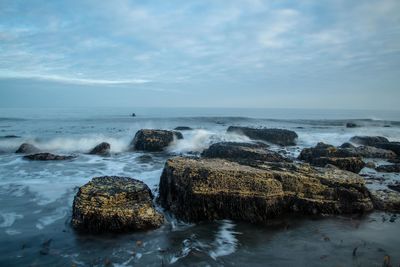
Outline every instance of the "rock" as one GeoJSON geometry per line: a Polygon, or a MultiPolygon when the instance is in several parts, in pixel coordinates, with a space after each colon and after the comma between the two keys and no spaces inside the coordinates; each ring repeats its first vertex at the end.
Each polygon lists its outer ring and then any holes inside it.
{"type": "Polygon", "coordinates": [[[375,191],[371,191],[372,201],[373,199],[374,206],[376,209],[388,212],[400,212],[400,193],[394,191],[388,190],[377,190],[375,191]]]}
{"type": "Polygon", "coordinates": [[[173,129],[177,131],[182,131],[193,130],[191,127],[185,126],[179,126],[173,129]]]}
{"type": "Polygon", "coordinates": [[[375,168],[379,172],[396,173],[400,173],[400,164],[394,164],[392,165],[381,165],[375,168]]]}
{"type": "Polygon", "coordinates": [[[389,184],[388,187],[389,188],[392,190],[399,192],[400,192],[400,182],[396,182],[395,184],[389,184]]]}
{"type": "Polygon", "coordinates": [[[346,170],[357,173],[365,166],[365,164],[360,157],[355,156],[347,150],[342,148],[337,148],[331,145],[320,142],[313,148],[306,148],[302,150],[298,158],[299,159],[307,162],[315,166],[323,167],[329,164],[333,165],[341,169],[346,170]]]}
{"type": "Polygon", "coordinates": [[[133,114],[130,116],[135,117],[136,117],[136,114],[135,113],[131,113],[133,114]]]}
{"type": "Polygon", "coordinates": [[[256,144],[252,143],[226,142],[219,142],[211,145],[208,149],[204,150],[201,156],[208,158],[218,158],[225,159],[239,163],[245,165],[253,166],[257,166],[266,162],[290,162],[290,160],[273,151],[267,150],[267,145],[259,143],[256,144]]]}
{"type": "Polygon", "coordinates": [[[396,154],[392,151],[384,149],[368,146],[357,146],[359,147],[347,148],[346,149],[351,155],[356,157],[371,158],[376,158],[391,159],[396,157],[396,154]]]}
{"type": "Polygon", "coordinates": [[[358,127],[356,123],[351,122],[347,122],[349,123],[346,123],[346,128],[353,128],[358,127]]]}
{"type": "Polygon", "coordinates": [[[36,153],[38,154],[33,154],[24,156],[23,158],[27,160],[38,161],[44,161],[61,160],[69,160],[75,158],[75,156],[69,156],[57,155],[49,153],[36,153]]]}
{"type": "Polygon", "coordinates": [[[22,143],[18,149],[17,149],[15,153],[26,153],[24,154],[31,153],[36,153],[40,152],[40,149],[39,149],[33,145],[28,143],[23,143],[23,145],[22,143]]]}
{"type": "Polygon", "coordinates": [[[383,149],[390,150],[397,154],[399,157],[400,155],[400,142],[391,142],[387,143],[378,143],[374,145],[377,147],[383,149]]]}
{"type": "Polygon", "coordinates": [[[136,158],[137,160],[138,161],[142,163],[148,163],[152,161],[154,159],[149,155],[145,155],[147,154],[143,155],[142,155],[136,158]]]}
{"type": "Polygon", "coordinates": [[[110,144],[106,142],[103,142],[101,143],[92,149],[89,153],[89,154],[98,155],[109,155],[110,153],[110,148],[111,148],[110,144]]]}
{"type": "Polygon", "coordinates": [[[356,144],[370,146],[374,146],[378,143],[389,143],[389,141],[387,138],[380,136],[355,136],[351,138],[350,141],[356,144]]]}
{"type": "Polygon", "coordinates": [[[113,232],[123,232],[135,230],[146,230],[160,227],[164,221],[163,216],[155,210],[152,200],[152,195],[148,186],[141,181],[127,177],[107,176],[94,178],[89,182],[80,188],[74,199],[73,206],[72,224],[75,229],[90,233],[113,232]]]}
{"type": "Polygon", "coordinates": [[[375,169],[376,167],[375,163],[373,162],[367,162],[366,164],[365,162],[365,167],[372,169],[375,169]]]}
{"type": "Polygon", "coordinates": [[[242,134],[252,139],[266,141],[271,143],[285,146],[294,145],[296,144],[296,140],[298,136],[296,132],[288,130],[282,129],[268,129],[266,128],[258,129],[246,127],[231,126],[227,128],[227,132],[233,132],[237,133],[242,134]]]}
{"type": "Polygon", "coordinates": [[[176,139],[183,139],[183,135],[179,132],[174,131],[162,130],[142,129],[137,132],[132,142],[131,141],[131,146],[136,150],[150,151],[153,152],[162,151],[172,142],[176,139]]]}
{"type": "Polygon", "coordinates": [[[4,135],[6,136],[1,136],[0,138],[6,139],[10,139],[21,138],[21,136],[13,135],[4,135]]]}
{"type": "Polygon", "coordinates": [[[343,143],[340,147],[341,148],[355,148],[355,146],[350,143],[346,142],[347,143],[343,143]]]}
{"type": "Polygon", "coordinates": [[[266,223],[269,219],[285,213],[296,212],[304,214],[321,214],[362,213],[373,209],[373,205],[362,177],[352,173],[334,168],[316,169],[307,164],[281,163],[266,163],[259,168],[241,165],[237,163],[219,159],[207,159],[176,157],[167,161],[160,179],[159,196],[158,200],[163,207],[175,214],[177,218],[189,221],[195,221],[222,219],[231,219],[255,223],[266,223]]]}

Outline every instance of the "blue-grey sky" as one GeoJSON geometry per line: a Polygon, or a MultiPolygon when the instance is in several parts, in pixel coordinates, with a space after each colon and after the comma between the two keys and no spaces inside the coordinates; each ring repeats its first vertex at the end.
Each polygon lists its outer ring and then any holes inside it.
{"type": "Polygon", "coordinates": [[[400,0],[330,0],[278,1],[247,0],[139,1],[118,0],[108,1],[73,0],[64,1],[32,0],[0,0],[0,107],[115,106],[231,107],[399,109],[400,87],[400,0]]]}

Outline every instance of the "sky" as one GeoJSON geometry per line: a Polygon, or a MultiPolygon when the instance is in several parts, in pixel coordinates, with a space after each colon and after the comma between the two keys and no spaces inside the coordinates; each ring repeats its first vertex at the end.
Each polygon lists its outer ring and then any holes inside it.
{"type": "Polygon", "coordinates": [[[275,0],[203,0],[181,1],[174,0],[138,1],[119,0],[107,1],[75,0],[62,1],[34,0],[0,0],[0,107],[135,107],[216,107],[382,109],[399,110],[400,88],[400,0],[309,0],[297,1],[275,0]]]}

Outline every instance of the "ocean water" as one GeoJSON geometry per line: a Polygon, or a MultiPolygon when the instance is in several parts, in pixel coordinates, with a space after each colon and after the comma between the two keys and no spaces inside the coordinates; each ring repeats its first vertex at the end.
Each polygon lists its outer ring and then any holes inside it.
{"type": "MultiPolygon", "coordinates": [[[[157,194],[159,178],[166,159],[172,155],[199,153],[213,143],[220,141],[232,141],[249,142],[245,136],[225,133],[229,125],[284,128],[296,131],[299,137],[297,146],[284,149],[289,156],[296,157],[304,147],[312,146],[321,141],[338,146],[355,135],[382,135],[393,141],[400,141],[400,112],[386,111],[289,110],[281,109],[189,109],[145,108],[49,109],[6,109],[0,108],[0,266],[244,266],[381,266],[386,255],[390,257],[394,267],[400,265],[400,222],[395,215],[375,212],[362,216],[286,217],[272,221],[270,225],[253,225],[227,220],[195,224],[189,224],[177,221],[171,214],[165,214],[168,220],[161,228],[153,231],[123,234],[85,235],[76,233],[70,226],[72,200],[78,188],[94,177],[105,175],[123,175],[142,180],[157,194]],[[168,148],[168,152],[151,154],[152,160],[144,163],[139,156],[147,153],[126,151],[137,130],[144,128],[173,129],[178,126],[189,126],[195,130],[182,132],[185,139],[176,141],[168,148]],[[14,152],[22,142],[29,142],[46,151],[63,154],[74,154],[78,157],[72,161],[49,162],[28,162],[14,152]],[[93,147],[103,141],[111,144],[111,156],[103,157],[85,154],[93,147]],[[344,128],[345,122],[354,121],[360,128],[344,128]],[[5,138],[14,134],[17,138],[5,138]],[[137,117],[129,116],[134,111],[137,117]]],[[[368,180],[368,186],[372,188],[386,188],[386,184],[400,179],[399,174],[378,174],[367,168],[361,172],[368,175],[382,177],[384,181],[368,180]]],[[[279,152],[283,148],[271,146],[279,152]]],[[[373,160],[378,164],[382,164],[383,160],[373,160]]]]}

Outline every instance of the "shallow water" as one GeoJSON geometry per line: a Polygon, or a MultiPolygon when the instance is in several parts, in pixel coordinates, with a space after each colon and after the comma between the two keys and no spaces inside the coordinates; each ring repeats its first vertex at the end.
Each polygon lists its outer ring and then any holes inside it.
{"type": "MultiPolygon", "coordinates": [[[[78,234],[70,227],[71,207],[77,188],[96,176],[109,175],[124,175],[142,180],[157,194],[159,178],[166,159],[170,156],[166,153],[151,154],[152,160],[148,162],[140,158],[144,153],[126,151],[137,129],[145,128],[173,129],[177,126],[189,126],[196,129],[192,131],[183,131],[184,139],[175,142],[167,149],[170,154],[199,153],[213,142],[224,141],[249,141],[245,136],[226,134],[226,128],[231,125],[276,127],[294,130],[299,134],[298,146],[286,149],[289,156],[296,157],[303,147],[313,146],[320,141],[340,145],[354,135],[383,135],[394,141],[400,141],[400,114],[393,112],[359,111],[265,110],[139,109],[110,109],[61,109],[0,109],[0,266],[105,266],[160,266],[164,265],[185,266],[382,266],[384,255],[389,255],[394,266],[400,265],[400,221],[390,214],[376,212],[357,218],[335,216],[319,218],[290,217],[274,221],[269,226],[251,225],[227,220],[193,225],[178,222],[169,214],[167,223],[161,228],[153,231],[127,234],[94,236],[78,234]],[[30,142],[45,150],[57,153],[76,154],[77,158],[71,161],[53,162],[31,162],[22,160],[21,156],[13,153],[22,142],[30,142]],[[84,154],[103,140],[111,144],[112,155],[108,157],[93,156],[84,154]],[[348,121],[353,121],[362,127],[348,129],[343,126],[348,121]],[[15,135],[19,138],[2,138],[7,135],[15,135]],[[128,116],[132,112],[136,112],[137,117],[128,116]]],[[[383,183],[368,179],[368,186],[386,188],[387,183],[400,179],[398,174],[377,174],[372,170],[364,168],[363,172],[372,176],[383,176],[383,183]]],[[[379,165],[385,162],[375,160],[379,165]]],[[[273,145],[272,149],[281,150],[273,145]]]]}

